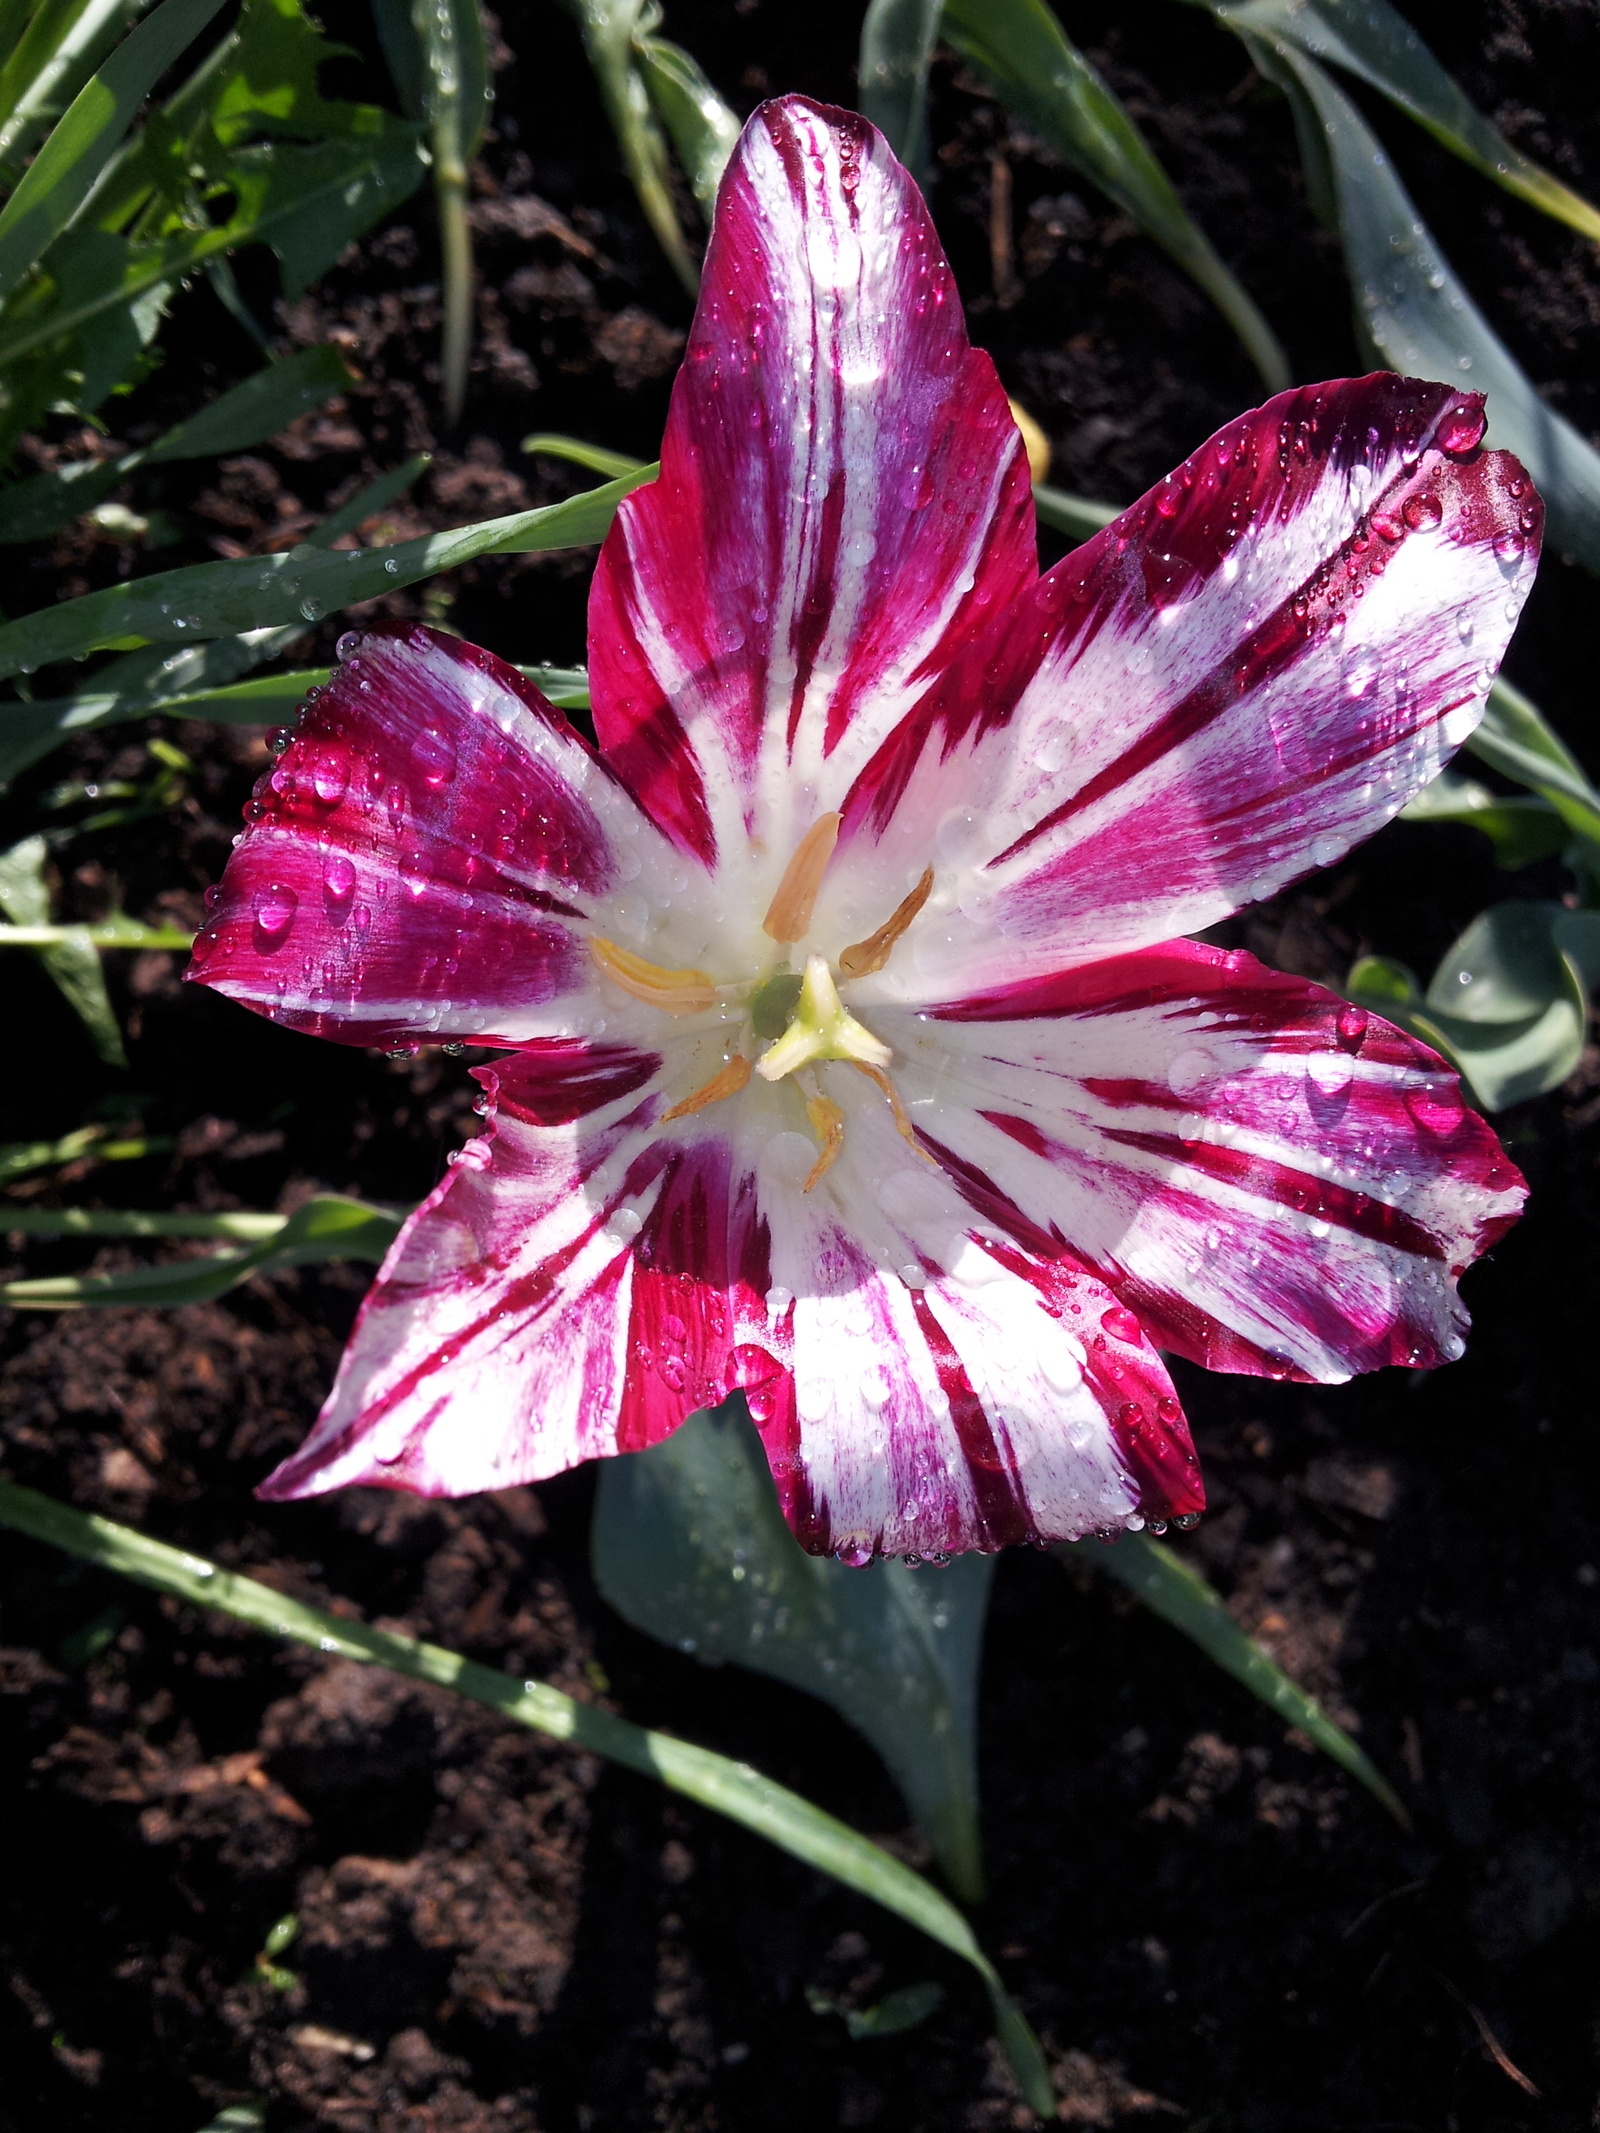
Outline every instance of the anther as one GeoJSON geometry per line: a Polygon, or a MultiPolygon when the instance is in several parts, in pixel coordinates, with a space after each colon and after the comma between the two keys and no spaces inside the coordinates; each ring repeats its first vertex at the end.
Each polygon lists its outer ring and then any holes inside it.
{"type": "Polygon", "coordinates": [[[750,1062],[741,1055],[735,1055],[709,1082],[665,1112],[660,1122],[665,1123],[691,1115],[742,1090],[751,1078],[750,1062]]]}
{"type": "Polygon", "coordinates": [[[714,1006],[718,994],[711,978],[699,969],[667,969],[652,963],[602,937],[590,937],[590,956],[602,972],[632,997],[673,1016],[687,1016],[714,1006]]]}
{"type": "Polygon", "coordinates": [[[827,1097],[819,1095],[806,1100],[807,1117],[821,1145],[821,1151],[802,1187],[803,1193],[809,1193],[836,1160],[843,1146],[844,1134],[844,1115],[839,1106],[827,1097]]]}
{"type": "Polygon", "coordinates": [[[837,841],[842,816],[836,811],[821,815],[802,838],[787,867],[763,921],[763,930],[775,941],[788,945],[802,940],[809,929],[820,886],[837,841]]]}
{"type": "Polygon", "coordinates": [[[838,959],[840,971],[846,978],[857,978],[872,974],[885,966],[896,942],[907,930],[927,901],[934,883],[934,873],[931,867],[925,870],[917,885],[903,900],[885,924],[863,940],[844,949],[838,959]]]}
{"type": "Polygon", "coordinates": [[[915,1129],[887,1073],[872,1064],[859,1060],[851,1060],[852,1064],[878,1086],[889,1102],[896,1127],[902,1137],[919,1157],[937,1168],[936,1159],[916,1140],[915,1129]]]}

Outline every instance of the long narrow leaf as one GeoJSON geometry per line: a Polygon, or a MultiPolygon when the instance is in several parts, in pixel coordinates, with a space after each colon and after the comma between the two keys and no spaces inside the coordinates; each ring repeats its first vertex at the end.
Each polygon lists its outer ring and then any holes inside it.
{"type": "Polygon", "coordinates": [[[0,928],[0,944],[30,947],[88,1033],[100,1057],[109,1065],[124,1068],[128,1064],[118,1023],[108,997],[99,958],[84,929],[52,927],[49,922],[49,895],[44,872],[48,849],[44,838],[35,834],[0,854],[0,907],[14,923],[0,928]]]}
{"type": "Polygon", "coordinates": [[[0,215],[0,300],[11,294],[57,235],[70,224],[124,137],[140,105],[163,74],[217,12],[223,0],[162,0],[162,4],[123,41],[79,92],[30,165],[0,215]]]}
{"type": "Polygon", "coordinates": [[[543,551],[600,542],[622,497],[657,472],[653,465],[634,475],[546,507],[489,520],[382,548],[329,553],[307,546],[280,555],[192,566],[106,589],[0,626],[0,678],[127,641],[171,641],[230,635],[264,625],[314,620],[485,555],[543,551]]]}
{"type": "Polygon", "coordinates": [[[899,159],[921,179],[928,168],[927,90],[931,61],[938,36],[943,0],[870,0],[863,22],[858,67],[860,107],[864,115],[884,133],[899,159]]]}
{"type": "Polygon", "coordinates": [[[1126,1585],[1153,1611],[1196,1643],[1215,1663],[1239,1681],[1287,1723],[1305,1732],[1325,1753],[1368,1789],[1404,1828],[1410,1829],[1410,1817],[1396,1793],[1360,1747],[1233,1621],[1221,1599],[1201,1575],[1163,1544],[1145,1535],[1127,1534],[1112,1548],[1092,1540],[1071,1544],[1061,1552],[1080,1556],[1126,1585]]]}
{"type": "Polygon", "coordinates": [[[142,466],[239,451],[279,434],[294,418],[354,382],[338,349],[321,345],[269,365],[142,449],[105,462],[80,462],[22,481],[0,493],[0,544],[35,541],[92,507],[142,466]]]}
{"type": "Polygon", "coordinates": [[[1402,373],[1440,380],[1486,393],[1491,439],[1523,459],[1543,495],[1555,543],[1600,571],[1600,454],[1567,422],[1547,406],[1472,301],[1421,219],[1387,155],[1353,103],[1322,68],[1288,40],[1250,37],[1245,40],[1266,71],[1304,95],[1321,130],[1346,259],[1362,325],[1380,358],[1402,373]]]}
{"type": "Polygon", "coordinates": [[[34,1211],[30,1232],[122,1237],[220,1235],[246,1239],[245,1248],[115,1273],[21,1279],[0,1286],[0,1302],[17,1309],[65,1310],[96,1306],[176,1307],[215,1299],[257,1274],[338,1260],[381,1261],[398,1233],[402,1215],[342,1195],[318,1195],[290,1216],[233,1217],[229,1228],[203,1218],[70,1210],[34,1211]]]}
{"type": "Polygon", "coordinates": [[[644,12],[644,0],[566,0],[581,27],[586,52],[642,210],[681,282],[692,297],[698,292],[699,274],[685,239],[672,196],[666,142],[637,58],[634,41],[644,12]]]}
{"type": "Polygon", "coordinates": [[[1500,676],[1490,690],[1485,716],[1465,746],[1478,757],[1547,800],[1577,836],[1594,849],[1596,865],[1600,867],[1600,793],[1530,699],[1500,676]]]}
{"type": "MultiPolygon", "coordinates": [[[[54,1141],[0,1144],[0,1186],[37,1172],[71,1163],[82,1165],[141,1159],[148,1155],[167,1151],[173,1144],[170,1138],[138,1135],[117,1137],[108,1126],[89,1124],[54,1141]]],[[[25,1219],[23,1209],[10,1209],[8,1214],[25,1219]]],[[[15,1222],[9,1221],[3,1226],[16,1227],[15,1222]]]]}
{"type": "Polygon", "coordinates": [[[987,78],[1002,101],[1149,233],[1206,292],[1233,327],[1271,393],[1291,382],[1287,358],[1260,311],[1184,208],[1173,186],[1122,104],[1068,39],[1044,0],[945,0],[941,32],[953,49],[987,78]]]}
{"type": "Polygon", "coordinates": [[[70,100],[123,28],[141,13],[148,0],[41,0],[20,39],[0,45],[0,163],[8,164],[48,125],[50,115],[70,100]]]}
{"type": "Polygon", "coordinates": [[[578,465],[613,480],[641,471],[646,463],[636,458],[560,434],[538,432],[523,438],[521,448],[525,453],[538,454],[578,465]]]}
{"type": "Polygon", "coordinates": [[[10,1482],[0,1481],[0,1523],[200,1608],[221,1613],[278,1637],[453,1691],[523,1725],[640,1773],[738,1823],[899,1916],[974,1967],[988,1992],[999,2032],[1027,2102],[1039,2115],[1054,2118],[1057,2104],[1040,2048],[962,1914],[923,1878],[841,1822],[745,1765],[581,1703],[545,1684],[514,1679],[442,1648],[395,1635],[286,1597],[269,1587],[108,1520],[86,1514],[10,1482]]]}
{"type": "Polygon", "coordinates": [[[1386,0],[1218,0],[1214,12],[1231,26],[1290,41],[1315,60],[1329,62],[1357,75],[1432,133],[1439,142],[1496,183],[1590,239],[1600,241],[1600,210],[1532,159],[1522,154],[1479,112],[1409,24],[1386,0]]]}
{"type": "Polygon", "coordinates": [[[1066,535],[1080,543],[1090,538],[1119,514],[1121,507],[1104,504],[1064,492],[1044,484],[1035,484],[1033,491],[1037,516],[1040,523],[1066,535]]]}
{"type": "Polygon", "coordinates": [[[722,99],[693,58],[679,46],[650,34],[635,38],[634,53],[650,97],[667,130],[700,209],[708,224],[712,218],[721,177],[741,131],[739,118],[722,99]]]}

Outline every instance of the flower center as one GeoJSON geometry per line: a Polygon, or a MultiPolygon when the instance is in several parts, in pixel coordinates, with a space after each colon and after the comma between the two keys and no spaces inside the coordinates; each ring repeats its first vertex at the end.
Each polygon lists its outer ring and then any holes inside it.
{"type": "MultiPolygon", "coordinates": [[[[699,1014],[731,999],[742,1003],[748,1020],[734,1051],[715,1075],[664,1113],[663,1123],[689,1116],[746,1088],[753,1073],[770,1083],[794,1079],[820,1152],[802,1190],[809,1192],[841,1153],[845,1113],[818,1085],[817,1070],[827,1065],[846,1064],[871,1079],[888,1101],[899,1133],[920,1154],[914,1130],[887,1072],[893,1050],[854,1016],[841,1000],[832,967],[825,955],[809,953],[799,974],[782,964],[754,978],[721,986],[702,970],[664,968],[598,935],[590,940],[591,957],[605,976],[635,999],[677,1018],[699,1014]]],[[[840,815],[820,816],[798,845],[763,920],[763,931],[783,949],[799,944],[809,931],[821,883],[838,838],[840,815]]],[[[932,892],[934,877],[930,867],[882,927],[838,954],[837,968],[846,981],[880,971],[932,892]]]]}

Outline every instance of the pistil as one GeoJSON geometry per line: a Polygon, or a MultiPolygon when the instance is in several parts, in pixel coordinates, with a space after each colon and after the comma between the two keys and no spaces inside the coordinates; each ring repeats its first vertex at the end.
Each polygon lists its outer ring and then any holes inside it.
{"type": "Polygon", "coordinates": [[[887,1067],[893,1056],[891,1049],[854,1018],[842,1004],[827,959],[817,954],[807,958],[799,996],[787,1029],[756,1062],[756,1072],[773,1083],[806,1066],[828,1060],[849,1060],[881,1069],[887,1067]]]}

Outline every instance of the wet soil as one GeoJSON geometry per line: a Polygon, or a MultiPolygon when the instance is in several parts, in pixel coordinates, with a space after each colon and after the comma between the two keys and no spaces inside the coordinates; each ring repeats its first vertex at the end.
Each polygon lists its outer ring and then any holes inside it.
{"type": "MultiPolygon", "coordinates": [[[[990,1885],[979,1928],[1044,2039],[1069,2125],[1183,2124],[1212,2133],[1573,2133],[1598,2122],[1600,1566],[1589,1336],[1599,1271],[1600,1060],[1592,1053],[1566,1090],[1501,1122],[1534,1191],[1529,1216],[1468,1283],[1478,1326],[1462,1364],[1324,1391],[1182,1373],[1212,1504],[1187,1548],[1250,1629],[1353,1728],[1408,1801],[1410,1834],[1093,1569],[1016,1553],[1000,1563],[986,1653],[981,1746],[990,1885]]],[[[0,1545],[0,2133],[185,2133],[231,2102],[262,2099],[273,2133],[607,2133],[615,2129],[988,2128],[1026,2123],[967,1975],[908,1929],[709,1815],[440,1694],[272,1644],[8,1537],[0,1545]],[[807,1995],[853,2006],[930,1977],[948,1996],[921,2029],[860,2043],[807,1995]],[[269,1955],[272,1926],[292,1913],[299,1937],[269,1955]]],[[[591,1475],[448,1505],[357,1493],[307,1507],[256,1506],[249,1488],[309,1425],[362,1289],[359,1269],[280,1276],[187,1312],[0,1320],[0,1455],[6,1472],[320,1601],[413,1631],[748,1759],[920,1862],[889,1780],[838,1719],[791,1691],[662,1650],[607,1611],[586,1567],[591,1475]]],[[[127,498],[171,543],[146,551],[80,528],[11,563],[9,612],[172,563],[278,547],[406,451],[433,449],[430,473],[386,518],[397,535],[554,498],[575,478],[518,447],[537,428],[653,451],[689,310],[639,221],[566,16],[530,0],[502,11],[496,125],[478,170],[479,347],[462,435],[438,436],[436,239],[420,195],[301,301],[274,310],[271,273],[247,258],[240,282],[287,347],[337,337],[361,377],[342,401],[223,466],[162,469],[127,498]]],[[[0,1142],[49,1137],[94,1117],[136,1121],[166,1145],[142,1163],[74,1165],[10,1187],[10,1205],[289,1206],[316,1185],[408,1202],[431,1186],[468,1120],[467,1060],[383,1061],[279,1031],[179,982],[173,957],[111,958],[133,1069],[104,1071],[32,964],[6,961],[11,1038],[0,1142]]],[[[978,335],[1051,436],[1062,486],[1130,498],[1257,393],[1228,331],[1163,256],[945,64],[935,91],[936,209],[978,335]]],[[[1310,377],[1357,365],[1336,249],[1307,212],[1286,113],[1198,10],[1083,0],[1072,21],[1310,377]]],[[[1600,275],[1593,252],[1374,110],[1426,215],[1530,373],[1581,427],[1600,429],[1600,275]]],[[[1394,826],[1348,862],[1238,921],[1238,937],[1284,967],[1335,980],[1358,948],[1401,955],[1422,971],[1495,895],[1558,893],[1558,873],[1499,877],[1472,833],[1394,826]]],[[[1484,109],[1578,185],[1600,192],[1600,14],[1588,0],[1433,0],[1412,17],[1484,109]]],[[[187,797],[165,815],[59,842],[63,908],[196,918],[264,749],[258,732],[185,726],[187,797]]],[[[669,22],[739,109],[787,88],[852,100],[855,9],[681,0],[669,22]]],[[[524,660],[581,658],[588,555],[495,560],[393,600],[524,660]]],[[[1510,665],[1596,768],[1589,579],[1550,562],[1510,665]]],[[[132,443],[253,367],[246,338],[200,289],[182,300],[166,367],[116,414],[132,443]]],[[[146,778],[156,722],[88,739],[39,768],[5,804],[0,842],[30,830],[62,781],[146,778]]],[[[127,1263],[11,1235],[8,1272],[127,1263]]],[[[343,87],[376,81],[366,17],[352,5],[326,19],[357,50],[343,87]]],[[[77,448],[62,427],[29,448],[37,465],[77,448]]]]}

